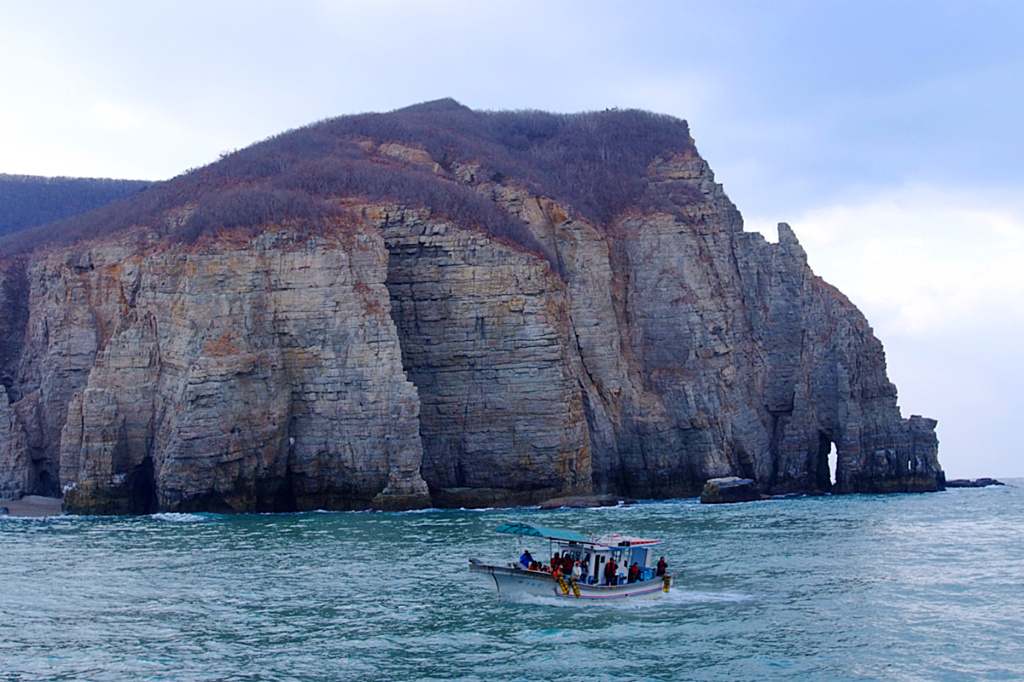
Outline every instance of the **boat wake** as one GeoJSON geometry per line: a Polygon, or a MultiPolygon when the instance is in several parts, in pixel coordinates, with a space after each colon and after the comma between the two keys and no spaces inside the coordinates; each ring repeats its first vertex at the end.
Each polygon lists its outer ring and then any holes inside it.
{"type": "Polygon", "coordinates": [[[500,593],[498,600],[508,603],[536,605],[542,606],[576,608],[585,607],[622,610],[663,609],[668,605],[686,605],[739,603],[752,601],[756,599],[755,595],[725,592],[690,591],[673,588],[669,593],[657,599],[617,599],[613,600],[559,599],[522,592],[500,593]]]}
{"type": "Polygon", "coordinates": [[[680,603],[719,603],[742,602],[751,601],[755,599],[755,595],[721,592],[687,591],[685,590],[674,590],[664,597],[664,600],[674,601],[680,603]]]}

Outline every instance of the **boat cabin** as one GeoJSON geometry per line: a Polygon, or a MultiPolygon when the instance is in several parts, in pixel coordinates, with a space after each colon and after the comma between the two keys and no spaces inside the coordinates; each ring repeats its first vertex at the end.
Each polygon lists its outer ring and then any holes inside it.
{"type": "Polygon", "coordinates": [[[496,532],[517,536],[521,539],[526,538],[548,539],[549,545],[547,556],[535,557],[539,564],[534,570],[551,572],[550,560],[557,552],[560,557],[568,556],[573,562],[578,561],[586,567],[582,582],[589,585],[606,585],[604,571],[609,561],[614,561],[619,566],[629,567],[636,563],[640,571],[639,581],[654,579],[658,558],[653,549],[665,541],[615,534],[607,535],[600,538],[589,538],[575,531],[547,527],[534,524],[511,523],[495,528],[496,532]]]}

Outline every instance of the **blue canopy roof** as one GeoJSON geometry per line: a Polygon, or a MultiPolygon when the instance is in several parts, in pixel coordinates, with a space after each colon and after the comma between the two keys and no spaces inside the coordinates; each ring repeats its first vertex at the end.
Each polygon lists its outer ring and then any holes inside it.
{"type": "Polygon", "coordinates": [[[502,533],[576,542],[587,543],[591,542],[588,538],[577,532],[569,530],[559,529],[524,523],[511,523],[500,526],[494,530],[497,532],[502,533]]]}

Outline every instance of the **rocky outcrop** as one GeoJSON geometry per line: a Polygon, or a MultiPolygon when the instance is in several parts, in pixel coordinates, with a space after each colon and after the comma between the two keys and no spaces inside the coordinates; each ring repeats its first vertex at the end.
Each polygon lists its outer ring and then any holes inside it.
{"type": "Polygon", "coordinates": [[[99,513],[151,512],[159,509],[237,511],[424,506],[429,500],[420,472],[419,405],[414,386],[406,380],[384,280],[388,256],[375,230],[355,234],[295,241],[286,232],[267,233],[247,243],[220,243],[196,250],[162,250],[140,238],[42,258],[34,264],[29,340],[22,390],[32,408],[22,423],[38,429],[39,452],[58,467],[69,511],[99,513]]]}
{"type": "Polygon", "coordinates": [[[17,499],[36,486],[32,478],[34,470],[31,464],[30,455],[26,435],[17,414],[11,406],[5,389],[0,385],[0,500],[17,499]]]}
{"type": "MultiPolygon", "coordinates": [[[[595,489],[640,497],[697,495],[708,479],[733,475],[755,479],[763,490],[776,494],[799,492],[893,492],[932,491],[941,487],[934,419],[903,419],[896,404],[896,388],[887,380],[883,350],[862,314],[839,292],[814,275],[792,229],[782,222],[777,245],[769,243],[759,234],[743,232],[741,218],[702,159],[684,154],[657,157],[649,170],[652,182],[675,187],[675,194],[701,197],[678,213],[629,214],[612,226],[595,226],[569,217],[570,211],[554,202],[492,183],[479,183],[478,188],[527,221],[543,243],[556,253],[565,278],[577,355],[575,360],[591,438],[595,489]],[[837,471],[829,472],[828,457],[833,447],[838,454],[837,471]]],[[[486,174],[464,173],[471,181],[486,174]]]]}
{"type": "Polygon", "coordinates": [[[545,261],[450,223],[433,220],[421,212],[374,209],[367,213],[378,224],[389,251],[387,284],[409,379],[417,386],[421,403],[419,430],[423,443],[423,474],[436,503],[448,506],[489,506],[497,504],[532,504],[558,494],[588,493],[592,488],[589,438],[576,376],[572,372],[569,316],[564,286],[545,261]]]}
{"type": "Polygon", "coordinates": [[[753,479],[734,477],[708,479],[703,488],[700,497],[701,504],[717,504],[747,502],[761,500],[761,495],[756,483],[753,479]]]}
{"type": "Polygon", "coordinates": [[[1006,484],[994,478],[981,478],[977,479],[952,479],[945,482],[945,487],[950,488],[980,488],[992,486],[1003,486],[1006,484]]]}
{"type": "MultiPolygon", "coordinates": [[[[201,194],[197,209],[180,187],[132,214],[130,231],[0,260],[0,496],[64,491],[67,508],[76,512],[123,513],[175,510],[240,511],[536,504],[554,498],[695,496],[710,478],[749,478],[765,494],[930,491],[942,487],[934,419],[901,417],[882,348],[863,316],[842,294],[814,275],[792,229],[780,223],[778,244],[743,230],[742,219],[687,136],[646,159],[631,187],[638,203],[607,213],[579,210],[569,199],[590,196],[541,182],[485,145],[462,155],[449,139],[442,159],[414,142],[351,133],[343,121],[281,137],[293,149],[315,132],[316,161],[283,161],[280,151],[255,149],[246,187],[218,203],[201,194]],[[169,238],[167,224],[185,224],[199,214],[212,232],[195,242],[169,238]],[[232,212],[239,205],[254,217],[247,232],[232,212]],[[284,203],[300,218],[276,219],[284,203]],[[348,219],[326,219],[340,205],[348,219]],[[321,204],[303,203],[297,187],[321,204]],[[838,471],[828,470],[833,448],[838,471]]],[[[202,192],[240,180],[227,175],[198,184],[202,192]]],[[[573,172],[599,173],[601,166],[582,163],[573,172]]],[[[586,117],[563,122],[589,130],[586,117]]],[[[453,117],[484,116],[460,108],[453,117]]]]}
{"type": "Polygon", "coordinates": [[[37,418],[38,392],[23,398],[18,375],[27,328],[30,304],[30,290],[27,272],[27,259],[22,256],[0,260],[0,499],[17,499],[29,491],[51,496],[60,495],[55,463],[47,457],[41,442],[42,434],[37,418]]]}

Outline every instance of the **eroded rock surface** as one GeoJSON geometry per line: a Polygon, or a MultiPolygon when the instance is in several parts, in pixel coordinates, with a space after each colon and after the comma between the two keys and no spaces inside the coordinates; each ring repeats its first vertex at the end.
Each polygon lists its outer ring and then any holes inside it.
{"type": "Polygon", "coordinates": [[[32,408],[20,426],[38,433],[39,455],[59,471],[69,511],[115,513],[167,510],[255,511],[324,508],[413,507],[428,503],[426,487],[419,473],[422,453],[418,432],[419,400],[405,375],[386,288],[387,253],[377,232],[367,231],[350,238],[317,238],[295,243],[287,233],[268,233],[247,243],[220,243],[201,250],[163,250],[132,240],[42,258],[33,264],[29,348],[21,389],[32,408]]]}
{"type": "MultiPolygon", "coordinates": [[[[645,202],[600,219],[576,208],[557,189],[488,168],[485,147],[463,156],[448,146],[442,159],[415,142],[335,131],[330,121],[316,139],[314,163],[256,151],[247,185],[205,211],[205,229],[223,228],[195,242],[167,238],[165,225],[203,212],[174,195],[154,214],[137,209],[130,231],[0,258],[0,498],[64,492],[69,511],[134,514],[159,510],[245,511],[535,504],[548,499],[596,495],[655,497],[698,495],[709,478],[744,477],[766,494],[928,491],[942,487],[934,419],[901,417],[882,348],[862,314],[838,291],[814,275],[792,228],[780,223],[778,244],[743,230],[741,217],[687,137],[648,158],[637,182],[645,202]],[[310,226],[321,218],[300,200],[303,193],[357,217],[334,229],[310,226]],[[509,219],[520,220],[530,239],[494,233],[479,221],[509,219]],[[235,204],[263,216],[258,230],[233,229],[235,204]],[[283,224],[271,220],[275,200],[304,216],[283,224]],[[262,182],[278,194],[252,194],[262,182]],[[830,450],[837,452],[837,471],[829,471],[830,450]],[[428,199],[400,200],[412,191],[428,199]]],[[[460,108],[452,116],[484,116],[460,108]]],[[[591,125],[585,117],[563,125],[591,125]]]]}
{"type": "Polygon", "coordinates": [[[796,492],[887,492],[932,491],[942,486],[934,421],[916,416],[903,420],[896,402],[896,388],[887,380],[884,351],[861,313],[841,293],[814,275],[791,227],[780,223],[778,244],[768,243],[760,234],[743,232],[741,218],[702,159],[680,154],[659,156],[650,167],[651,182],[675,186],[675,194],[700,197],[676,215],[661,213],[628,215],[614,225],[600,227],[569,218],[569,211],[552,201],[487,182],[477,187],[525,219],[557,257],[565,277],[576,352],[575,365],[589,425],[596,490],[643,497],[697,495],[708,479],[733,475],[755,479],[762,490],[777,494],[796,492]],[[829,471],[828,456],[833,447],[838,454],[837,471],[829,471]]]}
{"type": "Polygon", "coordinates": [[[573,371],[568,302],[563,284],[544,261],[469,230],[410,211],[373,211],[390,253],[387,281],[406,368],[421,397],[420,432],[423,442],[423,474],[437,503],[447,506],[485,506],[497,504],[532,504],[558,494],[588,493],[592,488],[589,438],[577,378],[573,371]]]}
{"type": "Polygon", "coordinates": [[[701,504],[719,504],[747,502],[761,500],[761,495],[754,479],[734,477],[708,479],[703,488],[700,497],[701,504]]]}
{"type": "Polygon", "coordinates": [[[996,479],[986,477],[977,479],[954,479],[948,480],[945,484],[947,488],[982,488],[992,486],[1005,486],[1006,484],[996,479]]]}

